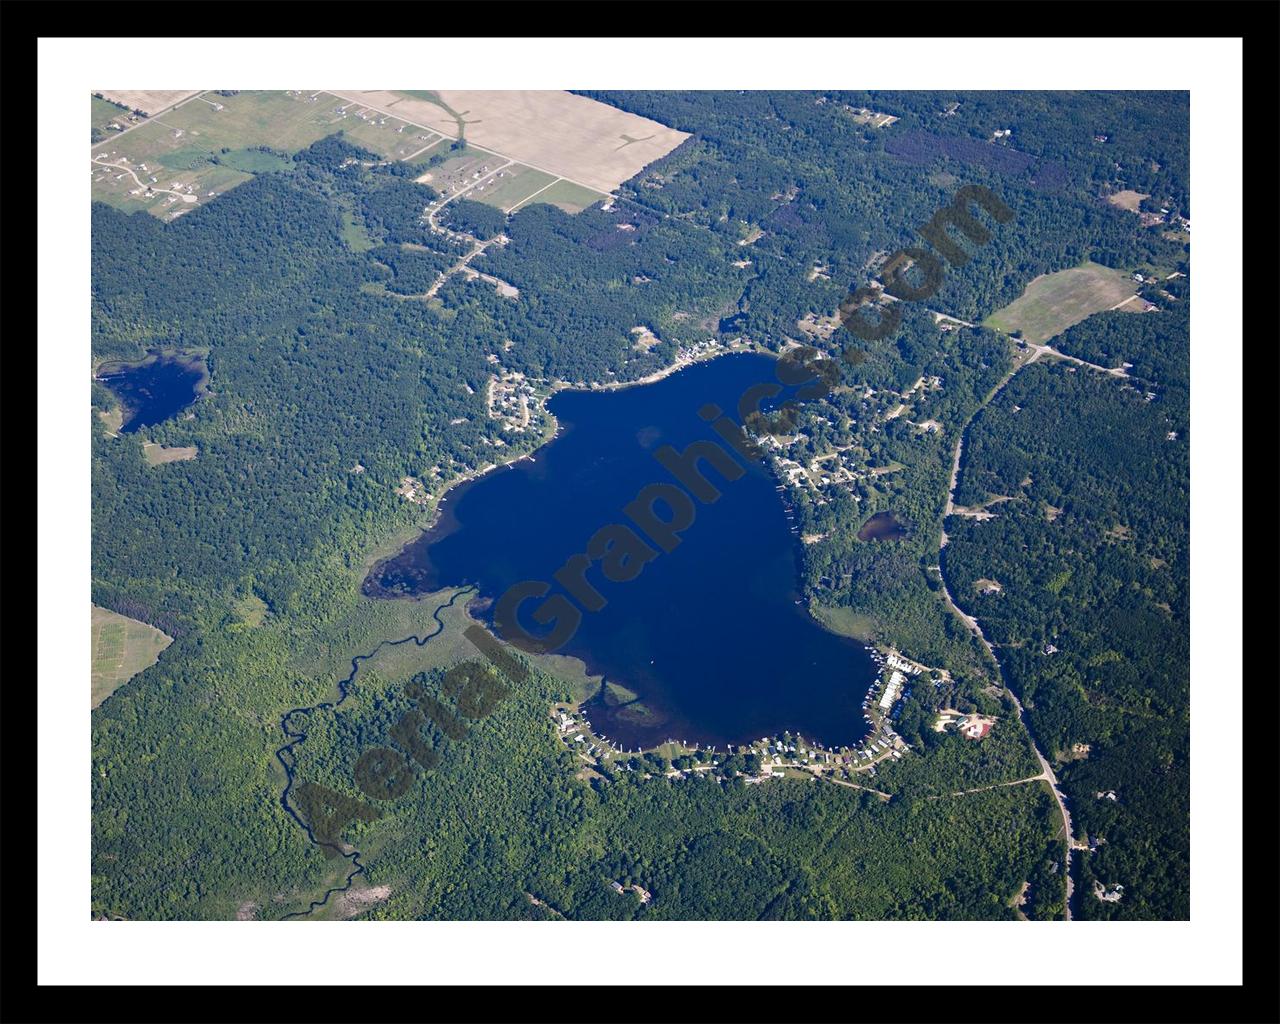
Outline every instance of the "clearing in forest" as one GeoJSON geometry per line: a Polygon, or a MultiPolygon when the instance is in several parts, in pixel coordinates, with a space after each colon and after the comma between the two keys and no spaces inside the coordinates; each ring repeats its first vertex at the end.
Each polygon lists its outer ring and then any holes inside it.
{"type": "Polygon", "coordinates": [[[172,642],[172,638],[152,626],[97,606],[93,606],[91,618],[91,707],[96,708],[118,687],[157,661],[161,653],[172,642]]]}
{"type": "Polygon", "coordinates": [[[1149,197],[1149,194],[1140,193],[1135,190],[1122,190],[1107,197],[1109,203],[1127,211],[1138,213],[1141,202],[1149,197]]]}
{"type": "Polygon", "coordinates": [[[180,461],[187,461],[197,458],[198,448],[194,446],[181,446],[169,447],[152,443],[144,443],[143,448],[144,458],[149,466],[155,466],[180,461]]]}
{"type": "Polygon", "coordinates": [[[1136,293],[1137,285],[1127,273],[1087,261],[1081,266],[1037,277],[1029,283],[1023,294],[1013,302],[992,314],[984,321],[984,325],[1009,334],[1019,333],[1030,343],[1041,344],[1094,313],[1112,309],[1136,293]]]}

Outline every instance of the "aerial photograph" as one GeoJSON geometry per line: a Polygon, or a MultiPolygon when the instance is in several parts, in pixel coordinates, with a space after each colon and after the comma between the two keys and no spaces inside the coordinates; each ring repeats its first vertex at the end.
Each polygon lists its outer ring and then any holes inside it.
{"type": "Polygon", "coordinates": [[[91,758],[89,919],[107,921],[990,921],[994,923],[1191,920],[1190,369],[1190,91],[203,89],[101,90],[80,94],[90,113],[91,412],[73,417],[91,449],[91,758]]]}

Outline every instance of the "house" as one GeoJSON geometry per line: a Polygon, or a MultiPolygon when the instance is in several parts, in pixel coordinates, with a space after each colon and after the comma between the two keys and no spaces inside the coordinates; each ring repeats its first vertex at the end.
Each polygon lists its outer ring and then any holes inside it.
{"type": "Polygon", "coordinates": [[[1101,883],[1095,880],[1094,883],[1094,895],[1100,900],[1104,902],[1119,902],[1122,897],[1124,888],[1122,884],[1117,883],[1112,886],[1105,886],[1101,883]]]}
{"type": "Polygon", "coordinates": [[[889,681],[879,702],[879,706],[882,710],[886,710],[893,704],[896,699],[904,677],[901,672],[895,669],[892,673],[889,681]]]}

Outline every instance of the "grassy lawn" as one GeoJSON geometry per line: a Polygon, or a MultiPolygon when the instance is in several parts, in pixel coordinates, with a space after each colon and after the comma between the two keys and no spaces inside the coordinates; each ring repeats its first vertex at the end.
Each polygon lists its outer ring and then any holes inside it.
{"type": "Polygon", "coordinates": [[[151,626],[94,605],[91,618],[91,707],[96,708],[118,687],[157,661],[162,651],[172,642],[172,638],[151,626]]]}
{"type": "Polygon", "coordinates": [[[95,143],[104,139],[116,132],[107,130],[107,125],[116,119],[131,114],[128,109],[112,102],[96,97],[91,97],[91,140],[95,143]]]}
{"type": "Polygon", "coordinates": [[[122,426],[124,414],[122,407],[117,406],[113,409],[99,411],[98,415],[104,425],[107,432],[117,436],[122,426]]]}
{"type": "Polygon", "coordinates": [[[1029,284],[1021,297],[986,318],[984,325],[1006,333],[1020,332],[1027,341],[1038,344],[1043,343],[1092,314],[1110,309],[1136,293],[1137,287],[1128,273],[1088,262],[1081,266],[1038,277],[1029,284]]]}
{"type": "Polygon", "coordinates": [[[497,207],[505,212],[557,180],[554,176],[518,164],[514,164],[503,170],[501,178],[496,177],[485,184],[484,191],[477,195],[472,194],[478,201],[497,207]]]}
{"type": "Polygon", "coordinates": [[[347,140],[379,154],[385,158],[395,160],[403,160],[435,142],[441,141],[437,133],[431,132],[389,115],[368,114],[364,119],[354,115],[361,107],[357,104],[350,107],[339,125],[347,140]]]}
{"type": "MultiPolygon", "coordinates": [[[[144,183],[156,175],[156,187],[171,188],[174,181],[194,186],[201,205],[212,191],[219,194],[260,172],[280,168],[280,159],[248,150],[261,145],[292,154],[351,122],[335,111],[341,103],[323,92],[312,101],[309,94],[293,95],[283,92],[242,92],[230,97],[210,96],[222,109],[202,100],[191,101],[148,122],[118,139],[109,136],[91,150],[93,155],[127,163],[144,183]],[[222,166],[211,164],[207,158],[225,148],[233,152],[221,155],[222,166]]],[[[138,186],[131,176],[115,170],[94,167],[92,197],[130,213],[140,209],[167,218],[189,204],[177,203],[163,193],[151,198],[129,195],[138,186]]]]}
{"type": "Polygon", "coordinates": [[[428,148],[416,153],[410,158],[403,161],[412,166],[426,163],[438,154],[448,153],[452,140],[444,137],[439,137],[433,142],[423,142],[422,145],[428,148]]]}
{"type": "Polygon", "coordinates": [[[580,212],[593,204],[606,198],[605,194],[567,181],[561,180],[537,196],[535,202],[554,204],[570,214],[580,212]]]}
{"type": "Polygon", "coordinates": [[[233,609],[239,624],[251,628],[255,628],[263,624],[269,613],[269,609],[265,601],[256,595],[250,595],[234,602],[233,609]]]}
{"type": "Polygon", "coordinates": [[[376,244],[369,234],[365,225],[355,214],[348,210],[342,210],[342,237],[347,246],[354,252],[364,252],[374,248],[376,244]]]}
{"type": "Polygon", "coordinates": [[[242,149],[220,155],[220,164],[247,173],[255,174],[288,169],[291,165],[291,161],[272,153],[251,149],[242,149]]]}
{"type": "Polygon", "coordinates": [[[178,447],[167,447],[152,443],[145,443],[143,447],[144,457],[148,465],[155,466],[173,462],[191,460],[197,458],[198,450],[196,446],[178,447]]]}
{"type": "Polygon", "coordinates": [[[833,633],[869,643],[874,638],[877,628],[877,624],[874,618],[854,611],[846,607],[828,607],[815,604],[810,604],[810,612],[822,625],[833,633]]]}

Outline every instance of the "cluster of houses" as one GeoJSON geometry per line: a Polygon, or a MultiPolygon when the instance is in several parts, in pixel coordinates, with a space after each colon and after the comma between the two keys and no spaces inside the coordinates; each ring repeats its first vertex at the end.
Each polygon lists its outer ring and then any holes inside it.
{"type": "Polygon", "coordinates": [[[525,432],[535,422],[537,405],[535,388],[521,373],[505,372],[499,376],[490,377],[487,395],[488,418],[499,420],[503,428],[516,432],[525,432]]]}
{"type": "Polygon", "coordinates": [[[974,713],[967,714],[951,709],[943,709],[934,724],[935,731],[943,733],[948,726],[955,725],[960,735],[971,740],[981,740],[989,734],[995,723],[995,718],[974,713]]]}
{"type": "MultiPolygon", "coordinates": [[[[765,436],[758,439],[759,443],[768,450],[770,464],[776,476],[792,487],[805,486],[814,492],[818,504],[826,504],[826,499],[822,495],[824,489],[839,486],[850,488],[857,481],[877,476],[882,470],[868,467],[853,452],[854,444],[834,448],[805,461],[802,453],[809,436],[800,430],[788,437],[765,436]]],[[[934,391],[943,389],[943,380],[938,375],[921,377],[905,392],[880,391],[896,406],[886,414],[886,419],[893,419],[907,410],[908,404],[917,391],[934,391]]],[[[940,427],[936,421],[927,420],[915,425],[926,433],[936,433],[940,427]]],[[[863,394],[863,405],[867,406],[878,392],[868,387],[863,394]]],[[[860,500],[860,495],[852,494],[854,501],[860,500]]]]}
{"type": "Polygon", "coordinates": [[[900,119],[896,116],[881,112],[876,112],[864,107],[855,108],[846,104],[841,107],[853,116],[855,122],[861,124],[868,124],[875,128],[888,127],[900,119]]]}

